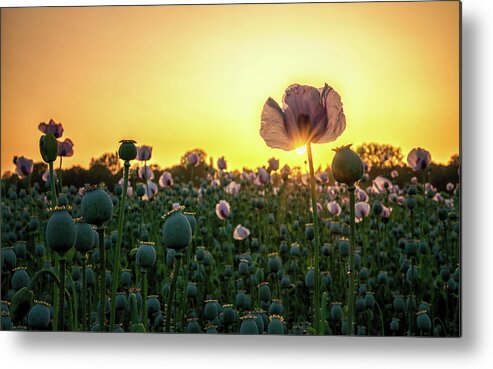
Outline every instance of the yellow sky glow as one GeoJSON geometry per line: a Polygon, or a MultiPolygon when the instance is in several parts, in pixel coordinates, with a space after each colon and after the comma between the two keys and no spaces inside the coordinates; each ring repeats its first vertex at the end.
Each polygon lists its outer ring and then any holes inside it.
{"type": "Polygon", "coordinates": [[[91,159],[107,151],[117,151],[121,139],[135,139],[139,143],[154,146],[152,162],[165,167],[176,164],[185,151],[199,147],[215,158],[225,156],[229,168],[264,166],[270,157],[278,157],[282,164],[303,165],[306,155],[270,149],[259,135],[260,115],[265,100],[270,96],[280,102],[285,88],[294,82],[321,87],[326,82],[341,94],[348,126],[336,142],[313,146],[315,167],[330,165],[334,147],[350,143],[356,146],[365,142],[389,143],[401,147],[405,156],[413,147],[420,146],[429,150],[434,161],[445,162],[459,150],[459,2],[389,3],[161,6],[1,9],[1,171],[13,170],[12,157],[21,155],[40,161],[38,123],[52,118],[64,125],[64,137],[74,141],[74,156],[64,161],[64,168],[76,164],[87,167],[91,159]]]}

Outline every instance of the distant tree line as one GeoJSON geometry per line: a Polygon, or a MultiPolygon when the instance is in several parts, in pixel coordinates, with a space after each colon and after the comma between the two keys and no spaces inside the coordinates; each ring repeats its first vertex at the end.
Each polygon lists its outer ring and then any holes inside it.
{"type": "MultiPolygon", "coordinates": [[[[460,164],[458,155],[453,155],[447,165],[432,163],[426,172],[415,172],[406,164],[401,149],[391,145],[370,143],[361,145],[355,149],[367,166],[370,181],[380,175],[390,179],[402,187],[406,183],[408,183],[413,176],[417,176],[419,182],[427,181],[433,184],[439,191],[444,191],[448,182],[455,184],[459,182],[459,172],[460,164]],[[392,178],[391,173],[394,169],[398,174],[397,178],[392,178]]],[[[94,184],[104,182],[111,190],[123,176],[123,170],[117,153],[105,153],[99,157],[92,159],[88,169],[77,166],[61,170],[62,177],[64,186],[84,187],[85,184],[94,184]]],[[[170,172],[175,182],[190,181],[192,174],[192,168],[187,164],[186,157],[191,152],[199,153],[201,160],[199,165],[193,168],[193,176],[195,184],[207,177],[208,173],[212,174],[215,172],[213,158],[207,156],[203,150],[196,149],[186,152],[181,158],[179,164],[166,168],[162,168],[155,164],[149,165],[154,174],[154,180],[157,184],[159,177],[163,171],[170,172]]],[[[27,180],[18,178],[16,174],[11,172],[5,172],[2,177],[2,187],[7,187],[11,184],[15,184],[21,188],[27,188],[27,180]]],[[[45,163],[35,163],[31,177],[31,183],[39,183],[47,186],[42,178],[48,167],[45,163]]],[[[137,179],[137,169],[144,163],[134,162],[130,175],[137,179]]],[[[323,169],[319,167],[319,171],[324,170],[328,171],[330,182],[335,183],[329,168],[323,169]]],[[[368,184],[361,184],[362,188],[368,184]]]]}

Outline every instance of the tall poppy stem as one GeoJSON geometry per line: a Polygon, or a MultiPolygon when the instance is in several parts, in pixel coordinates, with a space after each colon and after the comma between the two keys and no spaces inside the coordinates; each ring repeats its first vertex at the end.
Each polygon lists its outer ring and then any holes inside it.
{"type": "Polygon", "coordinates": [[[175,255],[175,265],[173,270],[173,274],[171,284],[169,291],[168,301],[167,305],[166,320],[165,330],[168,334],[170,332],[171,322],[171,315],[172,311],[173,297],[176,287],[176,282],[179,274],[181,263],[182,254],[179,250],[175,255]]]}
{"type": "Polygon", "coordinates": [[[49,169],[50,179],[49,177],[50,182],[51,200],[51,206],[53,207],[57,206],[57,200],[55,187],[54,176],[53,163],[51,160],[49,163],[49,169]]]}
{"type": "MultiPolygon", "coordinates": [[[[99,323],[99,331],[103,332],[104,330],[105,313],[106,303],[106,260],[105,255],[104,232],[105,227],[98,227],[97,230],[99,235],[100,269],[100,290],[99,323]]],[[[118,278],[115,275],[114,278],[118,278]]]]}
{"type": "Polygon", "coordinates": [[[315,274],[314,283],[315,283],[314,290],[314,327],[317,335],[321,334],[320,327],[320,285],[319,281],[320,273],[319,259],[320,239],[318,221],[318,211],[316,199],[314,171],[311,147],[310,141],[306,143],[310,173],[310,186],[311,194],[312,212],[314,227],[314,253],[313,251],[314,259],[314,270],[315,274]]]}
{"type": "Polygon", "coordinates": [[[349,283],[348,304],[348,308],[347,335],[354,335],[353,325],[354,317],[354,308],[355,286],[355,251],[356,247],[355,226],[355,185],[350,185],[348,189],[349,193],[350,203],[350,233],[351,237],[349,254],[350,258],[349,273],[349,283]]]}
{"type": "Polygon", "coordinates": [[[110,332],[113,332],[115,323],[116,311],[116,291],[118,286],[120,267],[120,257],[122,238],[124,218],[124,212],[127,193],[128,185],[128,177],[130,164],[129,161],[124,161],[124,176],[122,198],[119,208],[118,226],[117,235],[117,240],[114,259],[114,264],[113,273],[111,301],[110,318],[110,332]]]}
{"type": "Polygon", "coordinates": [[[58,329],[62,331],[64,330],[64,294],[65,283],[66,271],[66,259],[64,256],[59,258],[59,264],[60,286],[60,291],[59,295],[58,306],[59,313],[58,320],[58,329]]]}

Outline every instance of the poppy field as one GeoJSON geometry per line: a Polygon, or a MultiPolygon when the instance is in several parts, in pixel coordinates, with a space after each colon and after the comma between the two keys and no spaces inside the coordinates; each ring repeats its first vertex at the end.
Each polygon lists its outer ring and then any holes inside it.
{"type": "MultiPolygon", "coordinates": [[[[285,90],[282,107],[272,97],[265,101],[259,123],[259,133],[274,156],[263,166],[250,170],[228,170],[227,155],[209,163],[200,151],[186,153],[183,175],[155,171],[147,162],[152,159],[152,143],[144,144],[128,138],[112,144],[123,167],[117,174],[118,182],[111,187],[96,180],[81,187],[63,184],[62,159],[74,155],[73,142],[65,137],[63,125],[54,121],[39,124],[39,152],[46,168],[42,181],[32,181],[33,160],[15,156],[16,182],[1,181],[1,330],[239,334],[399,336],[457,337],[461,335],[460,264],[460,187],[458,169],[455,182],[438,189],[431,176],[432,154],[419,146],[407,153],[406,166],[387,166],[386,172],[375,176],[360,151],[343,141],[346,123],[341,96],[327,84],[320,88],[295,84],[285,90]],[[290,151],[303,146],[306,150],[306,169],[294,168],[275,159],[276,149],[290,151]],[[330,145],[336,153],[329,163],[313,163],[312,150],[316,145],[330,145]]],[[[393,159],[385,155],[381,162],[393,159]]]]}

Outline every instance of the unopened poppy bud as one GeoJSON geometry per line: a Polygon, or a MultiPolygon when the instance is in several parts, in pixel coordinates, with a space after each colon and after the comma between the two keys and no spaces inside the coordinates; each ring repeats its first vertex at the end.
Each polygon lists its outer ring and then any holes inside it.
{"type": "Polygon", "coordinates": [[[55,137],[52,133],[48,133],[40,137],[39,146],[41,155],[44,161],[48,163],[52,162],[56,160],[58,155],[58,143],[55,137]]]}

